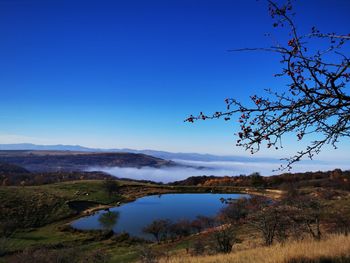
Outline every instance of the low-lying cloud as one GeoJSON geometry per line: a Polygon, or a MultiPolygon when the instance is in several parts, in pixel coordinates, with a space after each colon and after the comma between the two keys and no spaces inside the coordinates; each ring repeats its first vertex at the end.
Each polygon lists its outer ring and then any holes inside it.
{"type": "MultiPolygon", "coordinates": [[[[246,162],[224,161],[202,161],[180,160],[172,160],[185,166],[182,167],[165,167],[161,168],[145,167],[141,168],[119,167],[93,167],[88,170],[91,171],[103,171],[119,178],[127,178],[137,180],[148,180],[166,183],[185,179],[191,176],[213,175],[218,176],[233,176],[243,174],[247,175],[254,172],[258,172],[265,176],[281,173],[282,172],[271,172],[279,167],[279,162],[246,162]]],[[[345,163],[340,163],[334,164],[314,161],[306,161],[295,164],[291,172],[322,171],[332,170],[336,168],[340,168],[344,170],[350,169],[350,165],[345,163]]]]}
{"type": "Polygon", "coordinates": [[[93,171],[102,171],[117,177],[120,178],[127,178],[137,180],[150,180],[156,182],[161,182],[166,183],[185,179],[191,176],[209,175],[213,175],[222,176],[227,175],[227,172],[221,171],[214,169],[199,169],[188,167],[166,167],[162,168],[144,167],[140,168],[118,167],[95,167],[88,170],[93,171]]]}

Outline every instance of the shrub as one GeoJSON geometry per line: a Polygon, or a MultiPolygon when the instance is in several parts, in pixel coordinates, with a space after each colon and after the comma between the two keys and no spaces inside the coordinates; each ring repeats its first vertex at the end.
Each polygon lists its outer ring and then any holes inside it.
{"type": "Polygon", "coordinates": [[[200,239],[199,239],[195,241],[194,242],[192,245],[192,249],[191,254],[195,256],[202,255],[204,254],[205,250],[205,246],[204,242],[200,239]]]}
{"type": "Polygon", "coordinates": [[[169,220],[159,219],[161,220],[155,220],[150,224],[148,226],[144,227],[143,232],[153,235],[153,236],[156,240],[158,243],[162,240],[166,238],[168,233],[170,222],[169,220]]]}
{"type": "Polygon", "coordinates": [[[142,263],[156,263],[158,262],[157,257],[158,257],[156,253],[148,246],[140,246],[139,249],[140,259],[142,263]]]}
{"type": "Polygon", "coordinates": [[[104,179],[103,186],[104,190],[106,191],[110,198],[113,194],[114,194],[118,193],[119,187],[118,182],[112,179],[106,179],[105,181],[104,179]]]}
{"type": "Polygon", "coordinates": [[[222,226],[221,228],[214,233],[214,247],[216,252],[221,253],[230,253],[235,242],[237,241],[233,226],[222,226]]]}

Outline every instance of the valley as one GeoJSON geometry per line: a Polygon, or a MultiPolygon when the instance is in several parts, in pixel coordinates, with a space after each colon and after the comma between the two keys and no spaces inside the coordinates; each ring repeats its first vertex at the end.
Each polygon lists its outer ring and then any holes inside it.
{"type": "MultiPolygon", "coordinates": [[[[331,219],[341,210],[343,220],[347,221],[350,216],[350,172],[338,170],[326,172],[314,172],[263,177],[258,174],[232,177],[200,176],[167,184],[125,179],[121,180],[105,173],[78,171],[89,161],[96,161],[112,165],[119,164],[138,165],[144,164],[146,160],[151,160],[154,165],[174,165],[167,161],[152,157],[128,155],[131,160],[120,159],[116,161],[121,155],[98,154],[72,153],[60,152],[48,153],[39,152],[32,155],[27,152],[1,152],[0,177],[2,181],[0,188],[0,229],[2,236],[0,243],[0,262],[16,262],[15,258],[30,257],[40,259],[39,254],[54,258],[65,254],[79,262],[87,258],[95,258],[93,262],[99,262],[98,258],[103,257],[109,262],[146,262],[145,257],[154,257],[156,261],[167,262],[165,258],[171,256],[171,262],[198,262],[203,259],[197,258],[199,241],[204,253],[216,253],[215,238],[220,231],[220,225],[234,224],[236,239],[231,254],[227,254],[227,259],[222,255],[220,260],[229,260],[231,256],[237,258],[253,249],[264,248],[264,240],[257,229],[247,221],[227,221],[220,215],[225,207],[234,201],[227,194],[241,194],[243,199],[245,193],[263,205],[265,199],[272,200],[277,204],[282,203],[280,209],[285,209],[284,200],[291,200],[289,195],[298,196],[306,200],[310,198],[316,200],[322,208],[321,225],[324,243],[332,239],[339,222],[331,219]],[[142,225],[138,231],[157,219],[164,220],[185,232],[175,232],[172,237],[168,231],[157,243],[147,238],[122,231],[124,225],[142,225]],[[162,212],[146,220],[147,214],[135,216],[136,212],[158,211],[152,204],[156,205],[163,198],[167,198],[168,194],[179,194],[183,196],[182,201],[175,201],[173,209],[170,201],[165,208],[159,208],[162,212]],[[213,197],[217,207],[215,213],[200,215],[213,208],[204,208],[211,203],[202,199],[205,195],[213,197]],[[73,161],[68,170],[53,171],[47,170],[47,165],[69,164],[69,160],[73,161]],[[81,219],[87,220],[84,224],[91,224],[97,226],[83,230],[72,226],[81,219]],[[193,205],[191,213],[183,212],[188,203],[193,205]],[[184,198],[189,194],[198,195],[198,199],[184,198]],[[152,198],[144,200],[153,200],[142,205],[143,197],[152,198]],[[99,222],[101,217],[106,217],[106,223],[99,222]],[[200,220],[196,219],[196,211],[202,206],[198,213],[200,220]],[[26,168],[19,166],[18,163],[27,164],[26,168]],[[29,171],[30,167],[37,167],[37,171],[33,170],[29,171]],[[113,184],[118,188],[107,188],[113,184]],[[131,216],[128,220],[120,217],[131,216]],[[17,163],[5,163],[4,160],[17,163]],[[131,211],[126,204],[131,204],[131,211]],[[43,158],[48,158],[46,163],[43,158]]],[[[214,256],[204,259],[208,262],[216,261],[218,256],[214,256]]],[[[345,238],[344,245],[350,247],[350,240],[345,238]]],[[[305,229],[303,230],[305,238],[311,238],[305,229]]],[[[259,250],[255,253],[266,253],[259,250]]],[[[345,230],[349,227],[346,223],[345,230]]]]}

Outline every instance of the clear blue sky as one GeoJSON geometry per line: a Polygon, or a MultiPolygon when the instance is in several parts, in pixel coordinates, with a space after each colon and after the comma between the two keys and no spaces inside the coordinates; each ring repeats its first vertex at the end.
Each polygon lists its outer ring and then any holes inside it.
{"type": "MultiPolygon", "coordinates": [[[[235,124],[220,121],[202,122],[192,125],[182,122],[189,114],[204,111],[224,110],[223,100],[227,97],[234,97],[244,101],[248,96],[268,87],[278,90],[284,88],[281,81],[272,77],[279,69],[278,57],[262,53],[228,53],[227,49],[256,46],[269,46],[273,40],[263,35],[273,30],[265,1],[245,0],[158,0],[99,1],[49,0],[0,0],[0,143],[29,142],[45,144],[79,144],[92,147],[121,148],[125,147],[141,149],[147,148],[174,151],[215,153],[224,154],[240,154],[241,150],[234,147],[235,124]]],[[[349,33],[350,19],[350,1],[346,0],[296,1],[297,23],[302,31],[308,30],[313,25],[327,32],[349,33]]],[[[299,148],[290,143],[289,152],[299,148]]],[[[340,149],[339,154],[347,153],[340,149]]]]}

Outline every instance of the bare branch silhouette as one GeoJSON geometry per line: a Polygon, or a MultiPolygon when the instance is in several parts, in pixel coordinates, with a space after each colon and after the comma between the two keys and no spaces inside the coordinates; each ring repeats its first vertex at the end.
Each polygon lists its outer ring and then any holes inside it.
{"type": "Polygon", "coordinates": [[[202,120],[223,118],[227,121],[231,120],[232,116],[239,114],[240,131],[236,133],[238,137],[236,146],[241,146],[253,154],[259,151],[263,145],[269,148],[277,149],[282,148],[282,137],[288,133],[295,133],[298,140],[303,140],[305,136],[316,134],[318,139],[310,142],[307,147],[289,158],[285,159],[287,163],[286,167],[281,165],[280,169],[290,169],[292,164],[306,157],[312,159],[314,155],[318,154],[325,145],[329,144],[336,148],[340,138],[350,136],[350,97],[346,92],[346,86],[350,80],[350,58],[342,52],[344,46],[350,38],[350,34],[344,35],[333,33],[321,33],[313,26],[311,33],[304,35],[299,35],[297,28],[293,20],[292,5],[290,0],[282,7],[271,1],[269,1],[269,13],[274,20],[273,27],[279,27],[288,28],[291,38],[284,46],[280,45],[264,48],[246,48],[229,50],[233,52],[252,51],[263,51],[277,53],[281,56],[282,70],[274,77],[286,77],[289,83],[285,92],[275,92],[266,88],[267,96],[265,97],[254,95],[250,97],[254,106],[247,106],[233,98],[225,98],[226,110],[207,115],[202,112],[198,115],[191,115],[184,121],[191,122],[202,120]],[[318,44],[322,42],[318,47],[327,46],[323,49],[316,49],[310,44],[315,40],[318,44]]]}

